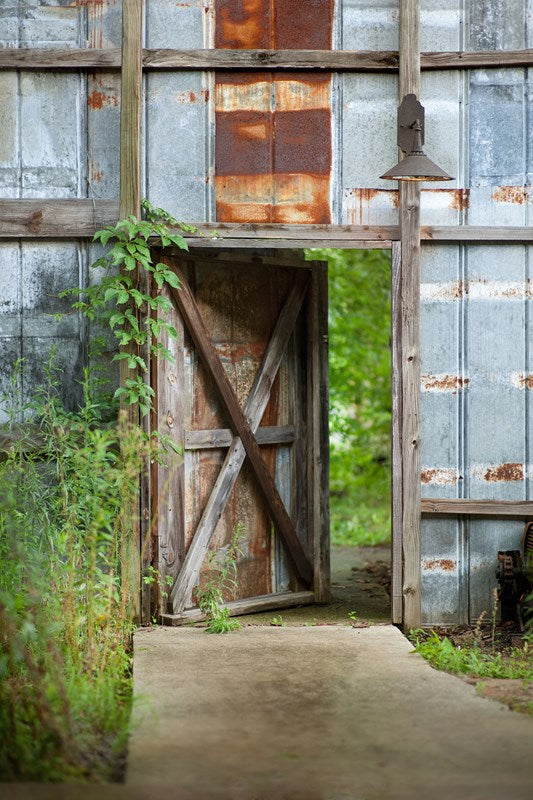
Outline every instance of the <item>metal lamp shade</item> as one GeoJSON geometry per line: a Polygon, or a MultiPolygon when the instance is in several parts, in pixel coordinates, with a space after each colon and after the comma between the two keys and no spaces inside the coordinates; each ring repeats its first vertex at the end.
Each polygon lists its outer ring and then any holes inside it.
{"type": "Polygon", "coordinates": [[[395,166],[383,174],[380,178],[391,180],[432,181],[454,180],[448,174],[437,165],[421,151],[412,151],[409,155],[402,160],[395,166]]]}

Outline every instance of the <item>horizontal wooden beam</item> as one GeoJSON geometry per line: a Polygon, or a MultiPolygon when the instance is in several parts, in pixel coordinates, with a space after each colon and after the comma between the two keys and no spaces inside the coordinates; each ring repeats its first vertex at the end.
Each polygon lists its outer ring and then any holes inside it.
{"type": "Polygon", "coordinates": [[[435,514],[487,516],[508,517],[516,517],[533,516],[533,501],[509,501],[462,499],[444,499],[422,498],[421,503],[421,512],[425,514],[435,514]]]}
{"type": "MultiPolygon", "coordinates": [[[[185,432],[185,450],[211,449],[224,448],[230,447],[234,439],[231,429],[215,429],[213,430],[198,430],[185,432]]],[[[267,426],[258,428],[255,435],[256,440],[259,445],[277,445],[290,444],[295,441],[295,430],[293,425],[285,426],[267,426]]]]}
{"type": "MultiPolygon", "coordinates": [[[[241,599],[223,604],[229,611],[230,616],[234,616],[288,608],[305,605],[310,605],[315,603],[314,593],[309,591],[287,592],[241,599]]],[[[197,608],[183,610],[180,614],[162,614],[162,624],[177,626],[192,622],[200,622],[205,619],[205,615],[197,608]]]]}
{"type": "MultiPolygon", "coordinates": [[[[283,70],[301,70],[343,72],[398,72],[398,51],[300,50],[248,50],[214,49],[181,50],[169,49],[144,49],[143,54],[143,68],[151,70],[262,70],[266,69],[283,70]]],[[[34,48],[0,49],[0,69],[72,70],[95,69],[119,69],[121,65],[121,53],[119,48],[98,49],[34,48]]],[[[533,65],[533,49],[507,51],[431,52],[421,53],[421,70],[477,69],[482,68],[525,67],[533,65]]]]}
{"type": "MultiPolygon", "coordinates": [[[[219,223],[193,223],[197,229],[197,234],[185,234],[190,246],[203,249],[222,248],[305,248],[320,247],[343,248],[359,247],[386,248],[399,239],[399,226],[366,225],[219,223]]],[[[98,230],[117,221],[119,213],[119,200],[62,199],[5,199],[0,201],[0,239],[35,238],[89,238],[98,230]]],[[[511,242],[533,242],[533,227],[507,226],[421,226],[422,242],[511,242]]]]}
{"type": "Polygon", "coordinates": [[[60,200],[0,200],[0,238],[90,238],[98,230],[117,221],[119,217],[119,200],[68,199],[60,200]]]}

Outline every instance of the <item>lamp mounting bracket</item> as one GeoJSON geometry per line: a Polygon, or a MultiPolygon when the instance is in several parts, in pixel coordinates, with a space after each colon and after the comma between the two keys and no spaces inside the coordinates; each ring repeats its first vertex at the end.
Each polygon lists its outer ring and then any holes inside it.
{"type": "Polygon", "coordinates": [[[410,153],[413,147],[414,135],[414,127],[418,119],[421,127],[421,144],[424,145],[425,113],[424,108],[417,98],[415,94],[406,94],[398,108],[397,144],[404,154],[410,153]]]}

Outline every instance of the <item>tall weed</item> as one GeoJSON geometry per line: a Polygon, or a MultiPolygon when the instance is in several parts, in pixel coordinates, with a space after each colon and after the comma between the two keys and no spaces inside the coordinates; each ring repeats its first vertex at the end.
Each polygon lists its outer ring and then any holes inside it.
{"type": "Polygon", "coordinates": [[[116,776],[126,739],[131,699],[131,650],[133,582],[126,569],[134,543],[130,516],[123,511],[131,508],[137,498],[140,459],[148,446],[140,429],[129,426],[120,416],[118,423],[106,422],[110,408],[99,401],[90,373],[85,373],[83,406],[74,414],[62,407],[57,389],[57,376],[52,366],[47,383],[29,405],[34,420],[30,429],[15,425],[21,409],[11,409],[10,429],[18,435],[0,463],[0,728],[0,780],[112,779],[116,776]]]}

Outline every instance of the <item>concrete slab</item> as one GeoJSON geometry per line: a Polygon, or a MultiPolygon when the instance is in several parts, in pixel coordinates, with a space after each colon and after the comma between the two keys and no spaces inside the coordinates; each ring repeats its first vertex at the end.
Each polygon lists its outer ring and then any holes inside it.
{"type": "Polygon", "coordinates": [[[488,800],[531,800],[533,783],[533,721],[476,695],[474,688],[449,675],[435,671],[419,657],[398,630],[389,625],[357,630],[346,626],[270,628],[248,627],[229,635],[215,636],[196,629],[158,629],[138,631],[135,636],[134,687],[136,699],[126,784],[136,798],[140,792],[185,800],[268,800],[375,800],[413,798],[488,800]]]}

